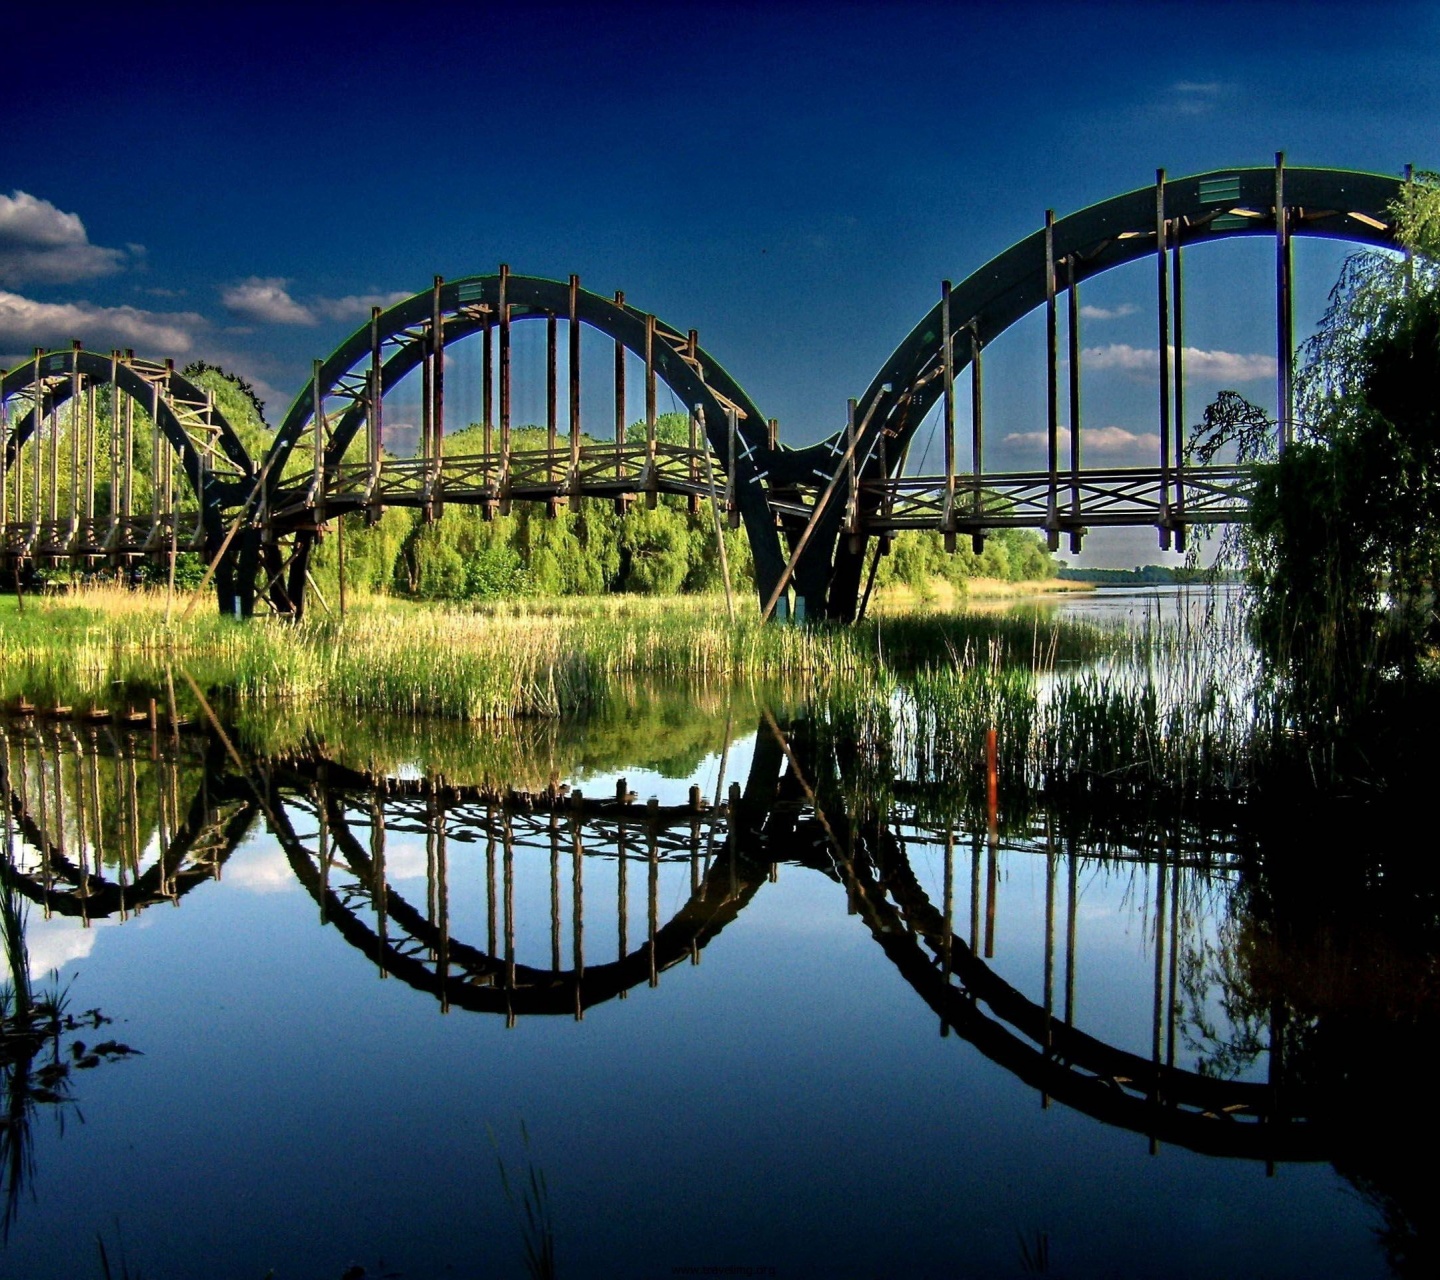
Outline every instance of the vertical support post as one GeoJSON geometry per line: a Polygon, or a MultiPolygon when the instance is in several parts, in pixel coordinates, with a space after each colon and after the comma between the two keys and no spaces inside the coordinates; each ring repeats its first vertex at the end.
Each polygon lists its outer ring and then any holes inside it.
{"type": "MultiPolygon", "coordinates": [[[[654,351],[656,321],[654,314],[647,314],[645,320],[645,387],[646,409],[646,465],[649,482],[653,487],[656,447],[656,379],[654,351]]],[[[654,506],[652,490],[652,498],[648,505],[654,506]]]]}
{"type": "Polygon", "coordinates": [[[33,407],[33,427],[31,439],[31,449],[33,456],[32,485],[31,534],[32,541],[37,538],[41,520],[43,455],[42,447],[43,441],[44,415],[43,409],[44,391],[41,368],[43,349],[37,346],[34,350],[34,376],[32,393],[33,407]]]}
{"type": "MultiPolygon", "coordinates": [[[[152,459],[151,472],[152,501],[151,506],[152,527],[158,527],[161,511],[160,497],[162,482],[161,434],[159,424],[159,412],[160,392],[158,379],[150,384],[150,402],[152,459]]],[[[52,494],[51,505],[53,518],[54,499],[53,490],[53,465],[52,468],[52,494]]]]}
{"type": "Polygon", "coordinates": [[[121,423],[120,405],[121,395],[118,383],[119,351],[112,348],[109,380],[110,396],[110,406],[109,477],[110,485],[109,504],[112,529],[119,514],[121,497],[119,469],[121,458],[121,423]]]}
{"type": "Polygon", "coordinates": [[[78,521],[81,508],[80,491],[81,413],[83,409],[83,378],[79,371],[79,355],[82,345],[75,339],[72,343],[71,360],[70,434],[71,442],[69,516],[69,535],[72,542],[78,531],[78,521]]]}
{"type": "Polygon", "coordinates": [[[554,312],[548,312],[546,327],[547,342],[546,373],[546,402],[547,448],[549,459],[548,479],[552,482],[557,478],[554,462],[557,445],[558,397],[557,378],[557,319],[554,312]]]}
{"type": "Polygon", "coordinates": [[[493,449],[493,342],[491,320],[488,311],[482,323],[482,426],[484,463],[484,484],[488,488],[491,482],[491,457],[493,449]]]}
{"type": "MultiPolygon", "coordinates": [[[[623,450],[626,427],[626,356],[624,344],[617,340],[614,344],[614,453],[615,478],[620,479],[624,476],[623,450]]],[[[615,305],[623,309],[625,303],[623,290],[615,293],[615,305]]]]}
{"type": "Polygon", "coordinates": [[[1173,233],[1172,258],[1174,381],[1174,494],[1175,550],[1182,551],[1186,550],[1184,453],[1185,449],[1185,430],[1182,254],[1178,219],[1173,233]]]}
{"type": "Polygon", "coordinates": [[[85,518],[92,527],[88,534],[93,540],[93,523],[95,511],[96,455],[98,436],[96,417],[97,405],[97,388],[92,382],[86,389],[86,451],[85,474],[85,518]]]}
{"type": "Polygon", "coordinates": [[[1054,210],[1047,209],[1045,215],[1044,239],[1045,259],[1047,380],[1047,458],[1048,486],[1046,528],[1047,547],[1052,553],[1059,548],[1058,451],[1058,347],[1057,286],[1054,241],[1054,210]]]}
{"type": "Polygon", "coordinates": [[[508,489],[510,465],[511,391],[511,321],[508,291],[509,267],[501,263],[499,275],[498,298],[499,320],[499,360],[500,464],[501,501],[505,502],[508,489]]]}
{"type": "Polygon", "coordinates": [[[432,445],[431,450],[432,476],[436,499],[437,516],[440,498],[440,477],[443,453],[444,409],[444,352],[445,346],[441,292],[444,278],[437,275],[434,279],[432,296],[431,345],[433,362],[432,379],[433,406],[431,416],[432,445]]]}
{"type": "Polygon", "coordinates": [[[313,476],[311,481],[316,525],[323,523],[324,461],[324,440],[323,401],[321,371],[322,363],[319,359],[314,359],[312,369],[313,476]]]}
{"type": "Polygon", "coordinates": [[[1165,209],[1165,170],[1158,169],[1155,189],[1156,205],[1157,291],[1160,433],[1160,481],[1157,520],[1160,550],[1169,550],[1171,545],[1170,513],[1169,509],[1171,425],[1169,302],[1168,257],[1168,226],[1165,209]]]}
{"type": "Polygon", "coordinates": [[[727,406],[728,452],[726,498],[729,524],[732,529],[740,527],[740,515],[737,498],[736,468],[737,464],[738,422],[737,410],[733,406],[727,406]]]}
{"type": "MultiPolygon", "coordinates": [[[[970,323],[971,355],[972,462],[972,513],[977,519],[983,515],[984,494],[983,485],[983,379],[982,346],[979,334],[978,317],[970,323]]],[[[977,556],[983,551],[985,535],[982,529],[976,528],[972,534],[972,550],[977,556]]]]}
{"type": "MultiPolygon", "coordinates": [[[[132,397],[126,396],[124,400],[123,448],[121,462],[123,470],[122,495],[122,518],[127,521],[134,517],[134,415],[135,403],[132,397]]],[[[127,349],[126,356],[127,364],[131,358],[130,353],[127,349]]]]}
{"type": "Polygon", "coordinates": [[[1292,395],[1293,353],[1292,278],[1292,257],[1284,186],[1285,160],[1283,152],[1277,152],[1275,167],[1275,209],[1277,297],[1277,415],[1280,431],[1279,447],[1282,452],[1293,440],[1294,414],[1292,395]]]}
{"type": "Polygon", "coordinates": [[[382,411],[383,393],[383,369],[379,320],[381,313],[380,306],[372,306],[371,311],[370,340],[371,350],[370,383],[368,389],[367,415],[369,420],[369,461],[372,473],[372,481],[378,479],[383,443],[382,411]]]}
{"type": "Polygon", "coordinates": [[[956,479],[955,468],[955,420],[953,336],[951,326],[951,281],[943,280],[941,294],[941,339],[942,345],[944,460],[946,477],[944,502],[941,524],[946,552],[954,552],[956,543],[956,523],[955,500],[956,479]]]}
{"type": "Polygon", "coordinates": [[[568,353],[570,464],[575,490],[575,498],[579,496],[579,481],[578,470],[581,429],[581,367],[580,324],[578,317],[578,299],[580,280],[579,275],[571,274],[569,278],[568,353]]]}
{"type": "Polygon", "coordinates": [[[1067,302],[1068,306],[1067,329],[1069,364],[1069,405],[1071,490],[1070,495],[1070,513],[1072,524],[1069,535],[1070,552],[1078,554],[1081,550],[1083,538],[1080,483],[1081,463],[1081,443],[1080,310],[1076,272],[1076,253],[1067,254],[1067,302]]]}
{"type": "Polygon", "coordinates": [[[847,448],[846,461],[846,509],[845,522],[846,530],[853,539],[860,533],[856,455],[857,435],[856,417],[858,404],[856,399],[850,397],[847,401],[846,439],[847,448]]]}

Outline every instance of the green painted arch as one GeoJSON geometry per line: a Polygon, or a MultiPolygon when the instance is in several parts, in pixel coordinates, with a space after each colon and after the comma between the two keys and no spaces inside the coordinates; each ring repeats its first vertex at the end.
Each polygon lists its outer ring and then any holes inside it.
{"type": "MultiPolygon", "coordinates": [[[[887,434],[892,475],[926,415],[943,394],[941,305],[938,300],[873,375],[857,403],[857,421],[869,421],[857,448],[870,476],[879,477],[874,445],[882,431],[887,434]]],[[[1395,244],[1388,208],[1403,190],[1404,179],[1362,171],[1286,167],[1283,171],[1283,202],[1291,213],[1290,236],[1335,239],[1384,247],[1395,244]]],[[[954,369],[958,374],[971,363],[971,331],[982,348],[1047,301],[1045,230],[1041,228],[974,271],[951,289],[950,311],[954,369]]],[[[1170,245],[1190,246],[1242,237],[1275,237],[1275,167],[1218,170],[1164,181],[1164,216],[1173,223],[1170,245]]],[[[1152,184],[1108,199],[1053,222],[1053,256],[1057,266],[1074,257],[1076,283],[1157,253],[1157,184],[1152,184]]],[[[808,596],[824,598],[830,616],[853,616],[860,581],[859,554],[838,543],[843,505],[837,504],[816,529],[816,556],[797,572],[797,583],[808,596]]],[[[812,446],[783,455],[772,468],[778,480],[804,480],[817,468],[833,471],[843,430],[812,446]]]]}
{"type": "MultiPolygon", "coordinates": [[[[235,474],[228,478],[204,471],[201,455],[180,422],[171,401],[178,398],[193,404],[205,404],[205,392],[179,373],[165,371],[165,389],[156,394],[157,384],[145,378],[126,360],[82,349],[47,352],[38,357],[38,373],[43,378],[63,377],[67,380],[43,398],[42,414],[66,403],[74,395],[77,374],[92,385],[113,385],[149,412],[156,411],[161,432],[182,460],[182,469],[196,495],[224,506],[243,500],[245,489],[254,482],[255,467],[238,436],[218,408],[211,410],[213,424],[218,428],[217,444],[235,474]]],[[[6,474],[36,429],[34,406],[13,423],[6,438],[0,474],[6,474]]],[[[5,400],[34,388],[37,372],[37,358],[33,358],[7,373],[0,383],[0,394],[5,400]]]]}

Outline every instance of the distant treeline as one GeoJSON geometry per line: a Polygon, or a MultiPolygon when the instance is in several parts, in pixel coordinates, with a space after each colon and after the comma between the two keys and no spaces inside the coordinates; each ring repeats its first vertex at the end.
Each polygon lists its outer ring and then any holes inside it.
{"type": "MultiPolygon", "coordinates": [[[[1128,569],[1075,568],[1063,566],[1056,569],[1055,576],[1061,580],[1085,582],[1101,586],[1141,586],[1168,585],[1214,581],[1217,577],[1210,570],[1187,567],[1171,567],[1152,564],[1128,569]]],[[[1220,581],[1239,580],[1237,575],[1223,572],[1218,575],[1220,581]]]]}

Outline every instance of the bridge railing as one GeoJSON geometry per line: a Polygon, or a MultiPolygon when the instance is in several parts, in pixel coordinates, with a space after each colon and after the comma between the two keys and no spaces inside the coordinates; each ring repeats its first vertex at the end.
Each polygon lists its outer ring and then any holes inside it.
{"type": "Polygon", "coordinates": [[[1053,508],[1054,480],[1048,472],[987,473],[981,476],[957,475],[952,485],[945,476],[861,481],[859,506],[863,531],[872,534],[929,529],[967,531],[1009,527],[1047,529],[1058,523],[1060,529],[1100,527],[1169,527],[1179,521],[1200,525],[1244,521],[1254,489],[1253,471],[1243,466],[1187,467],[1181,482],[1157,468],[1094,469],[1063,479],[1059,511],[1053,508]]]}

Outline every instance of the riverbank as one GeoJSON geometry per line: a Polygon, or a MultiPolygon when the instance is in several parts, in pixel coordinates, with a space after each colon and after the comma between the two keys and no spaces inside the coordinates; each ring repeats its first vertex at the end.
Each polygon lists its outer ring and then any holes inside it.
{"type": "Polygon", "coordinates": [[[922,589],[904,585],[893,585],[876,590],[872,604],[873,612],[892,613],[919,610],[961,610],[979,603],[988,605],[998,602],[1013,604],[1029,599],[1095,591],[1095,584],[1056,578],[1015,581],[989,577],[964,579],[963,587],[939,577],[922,589]]]}

